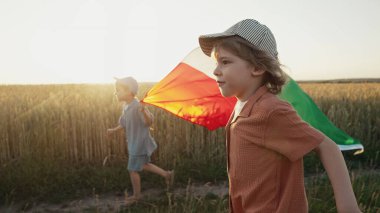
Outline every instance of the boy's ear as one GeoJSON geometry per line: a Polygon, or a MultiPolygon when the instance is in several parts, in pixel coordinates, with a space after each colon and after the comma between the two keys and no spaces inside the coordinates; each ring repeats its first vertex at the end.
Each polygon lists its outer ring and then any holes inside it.
{"type": "Polygon", "coordinates": [[[259,76],[264,74],[265,72],[265,70],[257,68],[256,68],[252,66],[251,73],[252,76],[259,76]]]}

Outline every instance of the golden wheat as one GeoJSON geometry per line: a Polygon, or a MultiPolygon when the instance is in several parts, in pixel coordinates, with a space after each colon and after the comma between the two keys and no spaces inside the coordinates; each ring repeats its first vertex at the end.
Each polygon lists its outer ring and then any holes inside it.
{"type": "MultiPolygon", "coordinates": [[[[0,113],[0,163],[4,164],[10,161],[25,158],[38,158],[50,160],[62,160],[69,163],[100,162],[106,163],[113,160],[126,158],[126,147],[122,134],[108,140],[105,134],[106,129],[116,125],[122,108],[113,95],[113,85],[38,85],[36,86],[0,86],[0,98],[2,107],[0,113]]],[[[336,125],[363,142],[367,150],[372,149],[379,150],[380,104],[380,83],[360,84],[356,83],[336,84],[314,84],[301,84],[302,88],[312,97],[322,110],[336,125]]],[[[216,164],[223,164],[225,159],[224,135],[223,128],[212,132],[202,127],[191,124],[175,116],[155,107],[148,106],[155,116],[152,133],[160,147],[153,157],[161,164],[167,166],[174,166],[184,158],[216,164]]],[[[138,95],[140,99],[153,84],[143,84],[138,95]]]]}

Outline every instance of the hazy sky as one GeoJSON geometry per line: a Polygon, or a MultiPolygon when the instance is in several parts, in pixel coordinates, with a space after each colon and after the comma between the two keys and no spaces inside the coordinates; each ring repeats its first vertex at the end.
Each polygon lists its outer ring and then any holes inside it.
{"type": "Polygon", "coordinates": [[[158,0],[154,1],[134,0],[44,0],[0,0],[0,84],[25,83],[81,83],[112,82],[114,77],[133,76],[139,81],[158,81],[173,69],[190,51],[198,46],[198,36],[204,34],[222,32],[240,20],[247,18],[253,18],[268,26],[276,36],[280,61],[288,67],[287,73],[297,80],[309,80],[345,78],[380,78],[380,0],[331,0],[305,1],[265,0],[260,1],[250,0],[245,1],[199,0],[178,1],[158,0]]]}

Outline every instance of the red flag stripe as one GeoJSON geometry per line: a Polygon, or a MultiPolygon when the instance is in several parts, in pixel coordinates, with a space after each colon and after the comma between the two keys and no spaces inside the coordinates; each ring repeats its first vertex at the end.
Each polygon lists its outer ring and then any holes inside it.
{"type": "MultiPolygon", "coordinates": [[[[159,107],[181,118],[196,124],[204,126],[211,130],[213,130],[219,127],[225,126],[236,102],[236,97],[226,98],[221,95],[218,87],[214,79],[213,79],[200,70],[195,68],[189,64],[189,60],[185,59],[186,63],[182,62],[176,67],[163,79],[150,90],[142,101],[142,102],[159,107]]],[[[193,51],[190,55],[194,54],[198,55],[199,53],[193,51]]]]}

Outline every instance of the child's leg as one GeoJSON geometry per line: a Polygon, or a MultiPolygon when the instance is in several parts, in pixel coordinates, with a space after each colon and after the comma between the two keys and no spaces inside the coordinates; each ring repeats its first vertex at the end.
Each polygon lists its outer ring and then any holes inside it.
{"type": "Polygon", "coordinates": [[[169,172],[170,171],[166,171],[159,167],[151,163],[148,163],[143,166],[143,168],[144,170],[157,174],[165,178],[166,178],[170,175],[169,172]]]}
{"type": "Polygon", "coordinates": [[[138,172],[133,171],[129,171],[133,189],[133,195],[131,199],[136,199],[136,200],[140,198],[141,196],[141,185],[140,174],[139,176],[138,172]]]}
{"type": "Polygon", "coordinates": [[[143,166],[143,168],[144,170],[152,172],[157,174],[165,178],[166,183],[168,187],[169,188],[172,184],[173,186],[174,176],[174,171],[166,171],[159,167],[151,163],[148,163],[143,166]]]}

